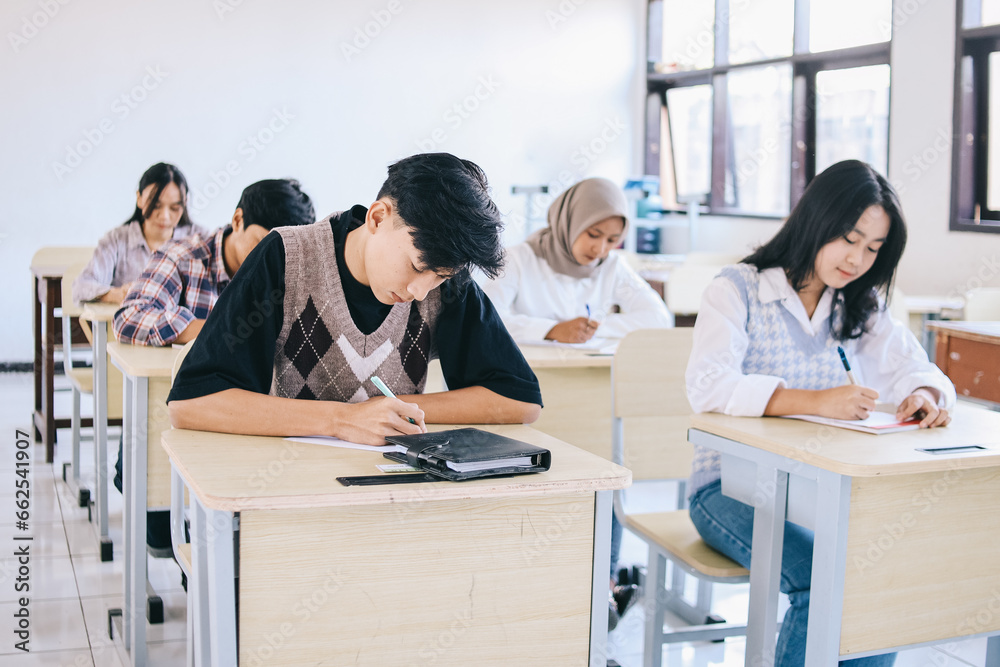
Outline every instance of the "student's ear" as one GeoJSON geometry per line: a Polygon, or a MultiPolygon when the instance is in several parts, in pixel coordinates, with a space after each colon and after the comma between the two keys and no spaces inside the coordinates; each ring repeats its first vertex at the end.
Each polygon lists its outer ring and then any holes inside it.
{"type": "Polygon", "coordinates": [[[241,208],[237,208],[235,211],[231,222],[234,232],[238,233],[243,230],[243,212],[241,208]]]}
{"type": "Polygon", "coordinates": [[[391,215],[393,208],[392,202],[384,199],[377,200],[369,207],[365,223],[368,228],[369,232],[374,233],[382,223],[387,221],[391,215]]]}

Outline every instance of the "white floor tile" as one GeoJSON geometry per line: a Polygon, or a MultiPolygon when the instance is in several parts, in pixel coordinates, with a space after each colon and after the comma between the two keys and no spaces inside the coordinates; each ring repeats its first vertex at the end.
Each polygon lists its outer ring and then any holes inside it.
{"type": "MultiPolygon", "coordinates": [[[[65,600],[32,600],[29,607],[30,619],[30,651],[64,651],[74,649],[89,649],[89,642],[79,599],[65,600]]],[[[0,654],[18,653],[9,640],[11,626],[5,621],[7,640],[0,642],[0,654]]],[[[11,619],[18,608],[15,603],[1,603],[0,608],[0,618],[11,619]]],[[[0,662],[6,663],[6,655],[0,662]]]]}
{"type": "MultiPolygon", "coordinates": [[[[61,521],[51,522],[29,521],[29,530],[21,531],[12,524],[0,524],[0,545],[4,545],[4,550],[12,552],[22,547],[27,547],[32,560],[38,558],[63,557],[69,556],[69,552],[64,528],[61,521]],[[15,540],[14,537],[21,538],[31,537],[31,540],[23,539],[15,540]]],[[[2,511],[2,500],[0,500],[0,511],[2,511]]]]}
{"type": "MultiPolygon", "coordinates": [[[[160,593],[164,606],[164,622],[160,624],[147,624],[147,643],[182,640],[186,640],[186,594],[182,591],[160,593]]],[[[107,628],[107,609],[122,609],[124,604],[123,596],[116,596],[93,598],[85,598],[81,601],[92,647],[97,647],[108,641],[107,628]]]]}
{"type": "Polygon", "coordinates": [[[94,665],[90,648],[84,648],[70,651],[61,651],[33,652],[26,654],[3,655],[2,662],[5,667],[93,667],[94,665]]]}
{"type": "Polygon", "coordinates": [[[94,597],[106,597],[124,594],[124,566],[122,557],[112,561],[101,562],[98,555],[71,556],[76,575],[79,593],[81,598],[94,597]]]}
{"type": "Polygon", "coordinates": [[[31,598],[32,602],[36,600],[79,599],[73,565],[68,557],[40,559],[31,559],[28,565],[30,569],[27,578],[27,582],[16,580],[23,576],[20,571],[21,565],[16,558],[9,558],[0,559],[0,602],[10,603],[25,595],[31,598]],[[27,592],[16,590],[15,586],[27,583],[31,589],[27,592]]]}
{"type": "MultiPolygon", "coordinates": [[[[84,520],[67,520],[63,523],[65,531],[69,554],[73,556],[89,555],[100,556],[100,545],[95,524],[84,520]]],[[[114,559],[122,558],[124,542],[120,527],[111,522],[109,526],[109,536],[113,542],[113,555],[114,559]]]]}

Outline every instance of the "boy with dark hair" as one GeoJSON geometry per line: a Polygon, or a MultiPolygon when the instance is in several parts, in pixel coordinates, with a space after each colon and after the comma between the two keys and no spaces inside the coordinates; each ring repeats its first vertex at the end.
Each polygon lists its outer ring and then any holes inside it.
{"type": "Polygon", "coordinates": [[[312,201],[301,189],[298,181],[291,179],[271,179],[256,182],[244,189],[230,224],[218,230],[210,237],[191,237],[165,246],[151,258],[139,279],[133,284],[114,320],[113,328],[116,339],[124,343],[161,346],[193,340],[197,336],[216,301],[254,247],[275,227],[305,225],[316,222],[312,201]]]}
{"type": "Polygon", "coordinates": [[[174,427],[259,435],[330,435],[358,443],[383,444],[387,434],[423,432],[427,421],[438,423],[522,423],[537,420],[542,402],[537,381],[488,299],[467,275],[472,266],[494,276],[502,266],[499,212],[489,196],[486,178],[479,166],[446,153],[415,155],[393,164],[375,202],[367,209],[360,205],[306,227],[280,229],[263,240],[221,299],[178,374],[167,402],[174,427]],[[449,391],[423,395],[429,361],[438,356],[449,391]],[[399,398],[383,397],[369,379],[377,374],[399,398]]]}

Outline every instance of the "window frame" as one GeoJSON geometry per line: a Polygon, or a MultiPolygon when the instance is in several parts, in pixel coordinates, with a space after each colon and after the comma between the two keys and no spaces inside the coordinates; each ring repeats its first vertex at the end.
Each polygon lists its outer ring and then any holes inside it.
{"type": "MultiPolygon", "coordinates": [[[[710,192],[706,212],[713,215],[779,220],[785,217],[759,213],[725,205],[727,154],[731,149],[730,127],[728,122],[727,77],[729,72],[775,65],[792,65],[791,149],[790,208],[794,208],[806,186],[815,175],[816,123],[816,76],[818,72],[876,65],[891,65],[891,41],[814,53],[809,52],[809,22],[810,0],[794,0],[793,53],[789,56],[736,64],[728,63],[728,21],[714,21],[714,64],[712,68],[664,73],[656,73],[654,65],[662,55],[662,28],[663,0],[650,0],[648,4],[646,136],[644,166],[647,174],[660,176],[661,116],[666,104],[666,91],[673,88],[712,84],[713,102],[710,192]]],[[[729,0],[715,0],[715,16],[729,16],[729,0]]]]}
{"type": "Polygon", "coordinates": [[[1000,209],[992,210],[988,208],[989,162],[989,107],[990,85],[989,57],[991,53],[1000,53],[1000,25],[965,27],[967,13],[981,9],[979,0],[959,0],[956,4],[956,47],[954,84],[951,200],[949,230],[988,233],[1000,233],[1000,209]],[[971,91],[964,90],[964,60],[967,56],[971,58],[971,91]]]}

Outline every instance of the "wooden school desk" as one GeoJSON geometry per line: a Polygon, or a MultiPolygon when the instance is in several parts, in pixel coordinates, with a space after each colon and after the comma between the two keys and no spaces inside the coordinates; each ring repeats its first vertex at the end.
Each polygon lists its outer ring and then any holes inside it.
{"type": "Polygon", "coordinates": [[[1000,403],[1000,322],[933,322],[928,327],[935,332],[937,337],[935,362],[954,383],[959,396],[986,401],[995,404],[1000,403]]]}
{"type": "Polygon", "coordinates": [[[948,316],[959,316],[964,306],[964,301],[960,298],[939,297],[931,296],[905,296],[904,301],[911,320],[906,324],[915,334],[927,353],[929,358],[933,359],[935,346],[934,333],[930,324],[948,316]]]}
{"type": "Polygon", "coordinates": [[[611,370],[613,355],[598,355],[595,350],[585,350],[557,346],[519,345],[520,349],[539,382],[544,405],[540,418],[531,426],[536,429],[611,461],[611,370]]]}
{"type": "Polygon", "coordinates": [[[109,397],[116,401],[121,394],[121,376],[117,373],[109,373],[107,347],[114,315],[120,306],[115,304],[89,303],[84,306],[81,318],[91,323],[92,332],[94,381],[93,386],[94,408],[93,412],[95,463],[95,491],[92,496],[94,502],[100,549],[101,561],[113,560],[113,544],[109,536],[108,517],[108,496],[109,490],[108,467],[108,411],[109,397]]]}
{"type": "Polygon", "coordinates": [[[950,426],[878,436],[791,419],[730,417],[716,414],[693,415],[688,440],[721,452],[724,494],[755,507],[746,664],[770,666],[774,659],[776,618],[784,522],[786,518],[815,531],[806,663],[809,667],[836,666],[840,658],[857,658],[891,649],[937,644],[953,639],[989,635],[987,666],[1000,666],[1000,511],[1000,414],[960,403],[950,426]],[[936,455],[918,450],[975,445],[984,449],[964,453],[952,449],[936,455]]]}
{"type": "Polygon", "coordinates": [[[107,344],[108,357],[124,376],[123,463],[123,528],[125,545],[124,594],[132,614],[123,615],[125,648],[132,651],[132,665],[145,665],[146,633],[145,621],[163,623],[163,601],[150,590],[147,580],[146,509],[168,510],[170,505],[170,468],[166,454],[159,444],[162,433],[171,428],[166,401],[171,385],[171,370],[180,348],[141,346],[112,342],[107,344]]]}
{"type": "Polygon", "coordinates": [[[631,472],[524,425],[479,427],[545,447],[553,453],[550,472],[471,481],[377,486],[341,486],[335,477],[378,474],[377,464],[391,463],[379,453],[302,444],[273,438],[174,430],[163,433],[163,446],[190,491],[192,510],[192,571],[188,594],[207,601],[209,620],[200,613],[194,624],[196,656],[209,641],[212,665],[228,667],[237,664],[247,665],[333,665],[372,666],[424,664],[483,667],[605,665],[611,494],[631,483],[631,472]]]}
{"type": "MultiPolygon", "coordinates": [[[[61,305],[61,278],[67,267],[76,262],[86,260],[93,254],[94,248],[90,246],[73,246],[69,247],[43,247],[36,252],[31,261],[30,268],[33,278],[32,300],[33,307],[34,383],[34,408],[32,418],[36,436],[46,447],[46,463],[52,463],[57,429],[70,427],[70,418],[56,418],[53,410],[54,390],[54,348],[62,342],[62,330],[55,317],[54,310],[61,305]]],[[[90,425],[90,419],[84,419],[82,425],[90,425]]]]}

